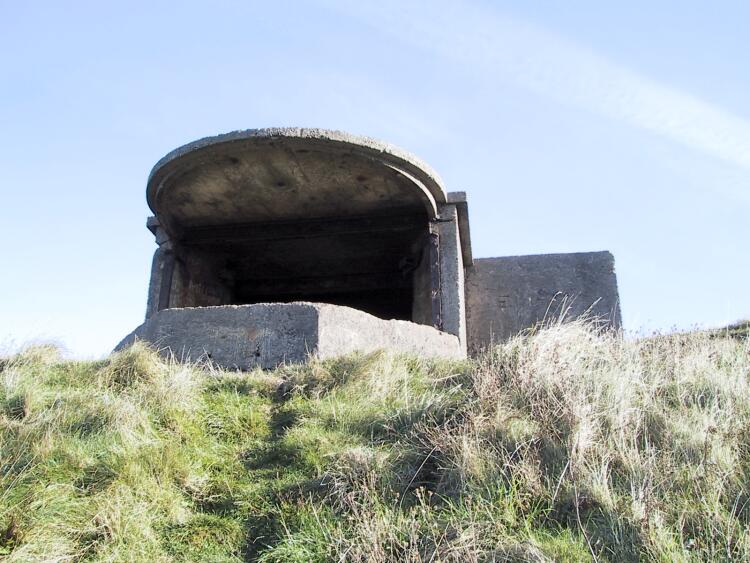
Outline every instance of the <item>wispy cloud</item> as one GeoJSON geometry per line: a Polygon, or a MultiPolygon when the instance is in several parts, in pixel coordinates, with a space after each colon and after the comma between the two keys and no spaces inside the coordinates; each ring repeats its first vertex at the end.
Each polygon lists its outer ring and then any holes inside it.
{"type": "Polygon", "coordinates": [[[383,32],[445,58],[454,60],[481,73],[490,73],[493,80],[501,79],[564,103],[580,107],[664,137],[693,149],[750,170],[750,122],[708,102],[630,70],[551,32],[471,3],[435,0],[412,2],[405,0],[357,0],[318,0],[328,7],[366,22],[383,32]]]}

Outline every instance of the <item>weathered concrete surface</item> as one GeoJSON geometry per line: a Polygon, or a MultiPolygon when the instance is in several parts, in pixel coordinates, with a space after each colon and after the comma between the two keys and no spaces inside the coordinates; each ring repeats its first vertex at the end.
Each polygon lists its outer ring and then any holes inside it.
{"type": "Polygon", "coordinates": [[[419,325],[407,321],[383,320],[353,308],[317,303],[295,302],[229,306],[166,309],[156,313],[118,344],[116,350],[129,346],[137,339],[152,343],[166,353],[170,351],[179,359],[195,361],[207,359],[224,368],[247,370],[257,367],[269,369],[285,363],[303,363],[311,356],[322,358],[332,357],[358,350],[368,352],[383,348],[398,352],[412,353],[429,357],[462,357],[458,338],[427,326],[419,325]]]}
{"type": "Polygon", "coordinates": [[[455,205],[458,218],[459,233],[463,262],[464,267],[470,267],[473,263],[473,257],[471,245],[471,240],[468,209],[468,204],[466,192],[461,191],[459,192],[449,192],[447,195],[447,203],[455,205]]]}
{"type": "Polygon", "coordinates": [[[436,357],[459,358],[465,356],[461,348],[458,338],[429,326],[421,325],[409,321],[397,320],[383,320],[349,307],[322,304],[315,307],[319,307],[317,356],[323,358],[332,357],[358,350],[369,352],[379,349],[386,349],[397,352],[411,353],[427,357],[436,357]]]}
{"type": "Polygon", "coordinates": [[[440,221],[436,223],[440,244],[440,274],[441,312],[442,330],[459,337],[464,354],[466,350],[466,330],[464,288],[464,266],[460,238],[457,209],[455,204],[443,204],[440,209],[440,221]]]}
{"type": "Polygon", "coordinates": [[[621,323],[619,299],[613,257],[610,252],[591,252],[587,253],[556,254],[475,259],[472,267],[466,269],[465,281],[467,337],[469,352],[475,352],[492,343],[505,340],[547,318],[558,318],[565,311],[566,318],[574,318],[586,313],[599,317],[613,327],[619,327],[621,323]]]}
{"type": "Polygon", "coordinates": [[[438,204],[446,202],[446,192],[438,175],[426,164],[407,152],[386,143],[337,131],[297,128],[275,128],[241,131],[202,139],[174,150],[155,164],[148,181],[147,201],[171,238],[178,238],[182,232],[195,227],[332,217],[363,216],[398,210],[420,210],[432,218],[437,214],[438,204]]]}

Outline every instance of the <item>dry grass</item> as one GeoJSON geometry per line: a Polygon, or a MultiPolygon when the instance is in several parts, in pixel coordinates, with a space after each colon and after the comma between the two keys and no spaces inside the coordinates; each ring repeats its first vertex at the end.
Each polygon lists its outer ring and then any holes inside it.
{"type": "Polygon", "coordinates": [[[526,334],[491,350],[476,362],[431,362],[386,354],[358,355],[265,373],[235,374],[165,362],[141,345],[98,363],[63,362],[51,348],[34,348],[1,362],[0,385],[0,551],[10,561],[138,560],[289,561],[600,561],[750,560],[750,342],[746,339],[700,332],[626,340],[580,321],[526,334]]]}

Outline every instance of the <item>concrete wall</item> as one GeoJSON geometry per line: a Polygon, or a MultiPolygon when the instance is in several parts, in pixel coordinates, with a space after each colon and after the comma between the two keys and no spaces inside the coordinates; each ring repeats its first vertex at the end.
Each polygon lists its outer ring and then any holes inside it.
{"type": "Polygon", "coordinates": [[[558,318],[565,310],[566,318],[574,318],[586,312],[604,319],[610,326],[619,327],[621,323],[619,300],[613,257],[610,252],[592,252],[586,253],[556,254],[475,259],[473,266],[466,268],[465,282],[467,337],[469,352],[475,352],[495,341],[505,340],[547,318],[558,318]]]}
{"type": "Polygon", "coordinates": [[[155,252],[152,261],[152,265],[149,284],[146,314],[146,319],[150,318],[160,310],[161,295],[163,291],[168,291],[169,288],[164,286],[171,286],[171,280],[174,258],[173,253],[169,245],[161,245],[155,252]]]}
{"type": "Polygon", "coordinates": [[[174,354],[178,360],[200,361],[207,359],[220,366],[230,369],[274,368],[283,363],[303,363],[310,357],[327,358],[358,351],[369,352],[381,349],[430,357],[460,358],[464,356],[457,338],[431,327],[400,320],[384,320],[352,308],[328,304],[299,302],[286,304],[267,304],[167,309],[156,312],[117,346],[117,351],[129,346],[139,339],[155,345],[164,355],[174,354]]]}
{"type": "Polygon", "coordinates": [[[464,352],[466,351],[466,323],[464,291],[465,277],[457,210],[455,204],[445,204],[440,207],[440,218],[437,223],[439,237],[441,306],[442,322],[442,330],[458,337],[464,352]]]}

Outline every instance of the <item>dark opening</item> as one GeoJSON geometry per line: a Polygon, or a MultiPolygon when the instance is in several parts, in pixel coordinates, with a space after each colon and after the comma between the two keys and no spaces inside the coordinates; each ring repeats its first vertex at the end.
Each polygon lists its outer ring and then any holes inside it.
{"type": "Polygon", "coordinates": [[[306,301],[348,306],[371,314],[384,319],[392,319],[411,320],[413,295],[411,286],[394,288],[330,293],[306,293],[288,294],[282,293],[271,296],[251,294],[244,295],[240,294],[235,304],[248,304],[268,302],[283,302],[306,301]]]}
{"type": "Polygon", "coordinates": [[[424,250],[427,228],[427,216],[410,214],[384,217],[229,226],[195,229],[185,234],[177,252],[180,282],[172,289],[178,293],[171,301],[173,307],[303,301],[327,303],[352,307],[385,319],[413,320],[428,323],[428,316],[423,312],[426,299],[419,294],[424,284],[424,250]]]}

